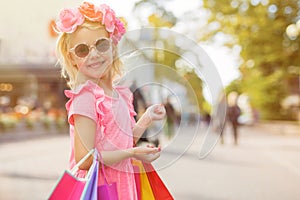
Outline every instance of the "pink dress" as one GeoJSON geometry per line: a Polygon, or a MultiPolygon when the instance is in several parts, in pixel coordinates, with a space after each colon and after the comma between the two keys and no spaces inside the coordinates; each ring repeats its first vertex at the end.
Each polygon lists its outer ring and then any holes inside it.
{"type": "MultiPolygon", "coordinates": [[[[119,86],[114,87],[118,94],[118,98],[115,98],[105,95],[104,90],[91,81],[87,81],[86,83],[81,85],[74,90],[66,90],[65,95],[70,99],[66,104],[66,108],[68,112],[68,119],[70,126],[71,150],[70,161],[69,161],[71,169],[75,164],[74,151],[74,124],[73,115],[76,114],[82,115],[88,117],[96,122],[97,126],[97,131],[95,139],[95,146],[100,153],[102,150],[109,151],[132,148],[133,146],[133,136],[132,130],[135,123],[134,117],[135,114],[132,103],[133,97],[131,92],[127,87],[119,86]]],[[[117,182],[118,195],[120,200],[133,200],[137,199],[136,189],[131,159],[126,159],[109,167],[105,166],[105,171],[108,183],[117,182]]],[[[98,185],[104,184],[104,177],[100,169],[99,174],[99,180],[98,185]]],[[[79,177],[84,177],[86,171],[80,169],[76,175],[79,177]]]]}

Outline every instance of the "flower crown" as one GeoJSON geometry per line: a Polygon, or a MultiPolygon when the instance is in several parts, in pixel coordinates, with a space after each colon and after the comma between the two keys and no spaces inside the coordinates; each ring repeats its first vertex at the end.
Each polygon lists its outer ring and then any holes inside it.
{"type": "Polygon", "coordinates": [[[125,32],[124,24],[115,16],[115,12],[106,4],[101,4],[97,6],[89,2],[83,2],[79,7],[73,8],[66,8],[61,11],[57,20],[56,21],[55,28],[58,33],[73,33],[77,28],[79,26],[83,24],[86,19],[93,22],[98,22],[102,25],[104,25],[106,30],[109,34],[109,37],[113,40],[114,44],[117,44],[126,31],[125,32]]]}

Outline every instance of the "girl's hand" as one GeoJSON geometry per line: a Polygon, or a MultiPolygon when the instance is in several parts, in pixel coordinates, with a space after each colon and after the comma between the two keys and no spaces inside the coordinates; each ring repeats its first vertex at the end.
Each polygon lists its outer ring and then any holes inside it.
{"type": "Polygon", "coordinates": [[[155,104],[147,108],[146,113],[149,117],[150,117],[151,121],[156,120],[160,120],[164,118],[166,114],[166,111],[164,105],[160,104],[155,104]]]}
{"type": "Polygon", "coordinates": [[[139,160],[140,160],[144,162],[149,163],[153,162],[155,160],[160,157],[160,152],[158,152],[154,154],[144,155],[140,155],[135,158],[139,160]]]}
{"type": "Polygon", "coordinates": [[[146,129],[151,124],[153,120],[160,120],[164,118],[166,114],[166,112],[165,108],[163,104],[155,104],[149,107],[148,107],[146,111],[138,121],[136,125],[138,127],[140,127],[146,129]]]}
{"type": "Polygon", "coordinates": [[[146,146],[148,147],[134,147],[133,150],[133,157],[144,162],[150,163],[151,162],[157,159],[160,155],[160,147],[146,146]]]}

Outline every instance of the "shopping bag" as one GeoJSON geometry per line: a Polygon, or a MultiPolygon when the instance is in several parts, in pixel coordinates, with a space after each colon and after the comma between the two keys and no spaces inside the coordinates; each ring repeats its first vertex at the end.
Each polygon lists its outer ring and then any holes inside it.
{"type": "MultiPolygon", "coordinates": [[[[140,196],[140,200],[155,200],[154,194],[153,194],[151,186],[148,179],[147,175],[143,166],[142,162],[138,160],[132,160],[132,162],[133,166],[137,166],[139,171],[138,176],[139,174],[140,184],[141,185],[137,185],[137,190],[138,196],[140,196]],[[138,188],[139,188],[141,189],[138,190],[138,188]]],[[[137,184],[137,182],[135,183],[137,184]]]]}
{"type": "Polygon", "coordinates": [[[118,200],[117,186],[115,181],[114,183],[110,184],[106,184],[99,186],[98,187],[98,200],[118,200]]]}
{"type": "Polygon", "coordinates": [[[135,182],[136,184],[136,188],[137,192],[138,200],[141,200],[141,187],[140,176],[140,172],[139,167],[133,164],[134,174],[135,182]]]}
{"type": "Polygon", "coordinates": [[[169,191],[161,179],[156,171],[152,165],[153,164],[142,162],[148,178],[148,180],[152,189],[153,195],[154,193],[155,200],[172,200],[174,199],[169,191]]]}
{"type": "Polygon", "coordinates": [[[48,199],[51,200],[62,200],[60,199],[76,200],[80,199],[82,193],[85,186],[86,180],[85,178],[78,178],[74,175],[78,169],[78,168],[87,158],[93,154],[94,150],[95,149],[93,149],[72,168],[74,169],[69,170],[65,170],[61,177],[59,179],[57,183],[51,193],[48,199]]]}
{"type": "Polygon", "coordinates": [[[118,200],[118,197],[117,186],[116,182],[110,183],[108,183],[106,174],[105,173],[105,168],[104,166],[102,157],[100,153],[99,154],[101,165],[101,170],[102,174],[104,177],[105,183],[103,185],[99,185],[97,188],[97,190],[98,200],[118,200]]]}
{"type": "Polygon", "coordinates": [[[48,199],[51,200],[58,200],[63,199],[76,200],[80,199],[80,197],[85,185],[85,180],[81,180],[77,178],[72,174],[68,171],[65,171],[61,177],[60,178],[53,191],[48,199]]]}
{"type": "Polygon", "coordinates": [[[87,180],[81,196],[80,200],[97,200],[97,195],[98,179],[99,163],[97,158],[98,154],[97,149],[96,151],[95,149],[93,162],[89,170],[89,172],[86,176],[87,180]]]}

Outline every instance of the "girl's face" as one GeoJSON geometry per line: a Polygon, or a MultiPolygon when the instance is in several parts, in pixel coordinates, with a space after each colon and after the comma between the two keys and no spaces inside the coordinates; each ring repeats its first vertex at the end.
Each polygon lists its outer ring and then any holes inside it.
{"type": "Polygon", "coordinates": [[[89,29],[85,27],[82,27],[75,32],[72,36],[70,40],[70,47],[69,51],[72,64],[78,68],[79,74],[84,76],[88,80],[96,81],[99,79],[104,79],[110,75],[110,70],[112,65],[113,59],[113,50],[112,43],[108,36],[108,34],[104,27],[95,30],[89,29]]]}

